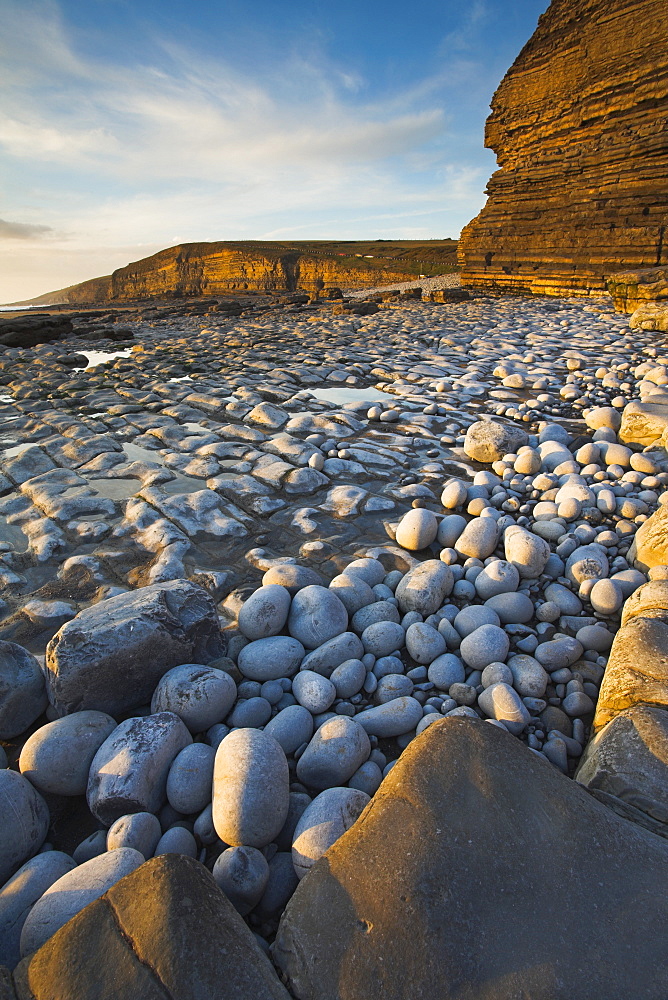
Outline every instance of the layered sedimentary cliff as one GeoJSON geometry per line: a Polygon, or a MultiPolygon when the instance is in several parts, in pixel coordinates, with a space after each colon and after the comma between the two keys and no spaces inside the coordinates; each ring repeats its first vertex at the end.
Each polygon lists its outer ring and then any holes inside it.
{"type": "Polygon", "coordinates": [[[43,305],[46,301],[82,304],[157,298],[206,296],[241,290],[314,292],[328,285],[338,285],[349,288],[361,288],[414,279],[423,268],[428,273],[442,273],[456,266],[456,240],[435,240],[422,243],[407,241],[387,242],[378,240],[378,245],[316,241],[292,246],[280,243],[237,242],[189,243],[170,248],[116,270],[113,274],[81,283],[39,298],[43,305]]]}
{"type": "Polygon", "coordinates": [[[668,6],[664,0],[554,0],[494,95],[484,143],[495,151],[499,166],[487,185],[488,202],[479,214],[462,232],[458,249],[463,281],[469,287],[556,294],[605,290],[604,276],[623,269],[653,267],[668,261],[668,6]]]}

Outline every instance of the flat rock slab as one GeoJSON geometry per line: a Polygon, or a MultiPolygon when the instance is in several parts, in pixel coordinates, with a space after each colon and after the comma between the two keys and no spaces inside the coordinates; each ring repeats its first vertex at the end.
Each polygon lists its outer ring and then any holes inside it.
{"type": "Polygon", "coordinates": [[[594,1000],[605,996],[642,1000],[664,1000],[668,992],[668,942],[661,932],[668,918],[668,846],[662,839],[621,818],[500,729],[474,720],[451,718],[433,724],[408,747],[356,824],[317,862],[296,891],[283,916],[274,947],[274,957],[298,1000],[557,1000],[594,1000]]]}
{"type": "Polygon", "coordinates": [[[88,709],[106,712],[115,717],[149,701],[159,680],[172,667],[188,662],[207,663],[226,652],[226,644],[220,630],[214,602],[205,590],[185,579],[142,588],[104,601],[85,609],[64,625],[47,646],[47,689],[51,703],[61,715],[88,709]]]}
{"type": "Polygon", "coordinates": [[[195,860],[179,855],[163,855],[149,861],[123,879],[69,921],[34,954],[18,965],[14,977],[17,1000],[52,1000],[59,997],[80,1000],[224,1000],[289,1000],[288,994],[245,923],[214,882],[208,871],[195,860]]]}

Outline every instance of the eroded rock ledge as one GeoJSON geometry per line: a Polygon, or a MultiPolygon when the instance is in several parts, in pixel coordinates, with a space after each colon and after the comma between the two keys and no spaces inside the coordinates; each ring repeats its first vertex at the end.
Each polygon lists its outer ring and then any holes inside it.
{"type": "Polygon", "coordinates": [[[655,267],[667,261],[666,125],[668,121],[668,52],[656,39],[668,37],[668,9],[661,0],[554,0],[494,94],[484,143],[496,153],[499,166],[487,185],[488,202],[480,213],[462,232],[458,250],[465,286],[547,294],[584,293],[605,289],[604,276],[619,270],[655,267]]]}

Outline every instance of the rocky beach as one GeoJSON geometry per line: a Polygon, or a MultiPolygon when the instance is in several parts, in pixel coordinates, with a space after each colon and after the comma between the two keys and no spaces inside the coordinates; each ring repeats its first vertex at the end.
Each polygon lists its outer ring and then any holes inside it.
{"type": "Polygon", "coordinates": [[[579,996],[660,997],[666,989],[665,950],[653,931],[665,917],[666,795],[664,632],[668,621],[668,560],[663,525],[668,474],[668,358],[655,331],[633,328],[608,298],[469,297],[451,276],[425,287],[322,298],[294,295],[131,307],[122,313],[87,312],[3,320],[4,340],[56,324],[56,341],[2,351],[2,589],[0,737],[3,741],[0,923],[7,996],[211,996],[214,960],[237,985],[233,996],[388,997],[454,995],[456,982],[480,996],[579,996]],[[226,931],[223,952],[197,930],[199,905],[226,931]],[[586,942],[603,957],[585,972],[581,930],[593,908],[602,910],[586,942]],[[147,952],[174,920],[179,927],[156,971],[147,952]],[[633,928],[624,950],[608,922],[615,905],[633,928]],[[185,968],[202,962],[203,992],[190,993],[185,968]],[[419,937],[409,945],[399,928],[418,921],[419,937]],[[102,962],[104,989],[83,983],[102,962]],[[102,942],[119,951],[118,969],[108,966],[102,942]],[[140,986],[147,964],[160,985],[140,986]],[[547,972],[527,965],[538,950],[547,972]],[[152,897],[140,914],[132,900],[152,897]],[[467,938],[473,920],[480,945],[467,938]]]}

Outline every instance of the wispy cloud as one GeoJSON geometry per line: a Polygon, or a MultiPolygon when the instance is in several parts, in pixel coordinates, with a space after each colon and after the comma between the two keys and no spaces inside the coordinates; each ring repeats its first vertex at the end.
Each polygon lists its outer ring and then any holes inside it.
{"type": "Polygon", "coordinates": [[[8,239],[31,240],[42,238],[53,231],[52,227],[44,225],[7,221],[0,218],[0,239],[8,239]]]}
{"type": "MultiPolygon", "coordinates": [[[[356,236],[362,226],[412,236],[424,220],[425,235],[433,235],[435,218],[444,235],[453,235],[479,208],[485,172],[459,163],[449,135],[449,113],[443,106],[443,84],[471,73],[471,64],[458,57],[440,72],[375,100],[368,99],[369,88],[357,70],[321,57],[317,42],[263,64],[251,75],[157,34],[151,41],[151,58],[129,64],[82,54],[55,0],[3,0],[3,28],[0,38],[0,57],[6,68],[0,80],[0,142],[22,198],[11,214],[42,223],[1,223],[0,236],[26,240],[49,235],[50,252],[59,254],[52,287],[92,276],[93,263],[107,247],[109,262],[104,271],[162,247],[181,241],[265,237],[275,234],[356,236]]],[[[33,287],[37,271],[28,274],[19,295],[36,294],[45,287],[33,287]]],[[[26,262],[16,258],[3,271],[12,281],[26,262]]],[[[482,0],[475,0],[470,20],[482,15],[482,0]]],[[[0,300],[18,296],[0,285],[0,300]]]]}

